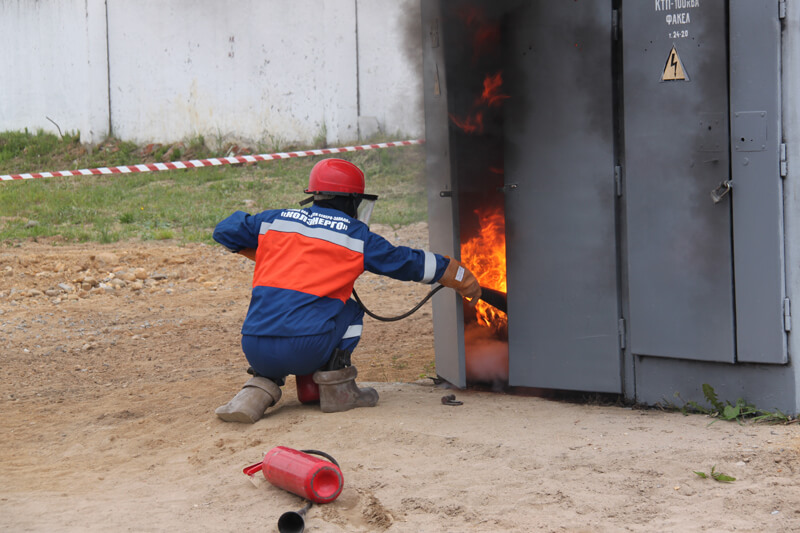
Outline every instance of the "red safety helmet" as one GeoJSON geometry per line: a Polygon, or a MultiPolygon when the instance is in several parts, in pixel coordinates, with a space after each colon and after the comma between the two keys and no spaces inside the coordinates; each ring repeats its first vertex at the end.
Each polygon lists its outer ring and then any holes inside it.
{"type": "Polygon", "coordinates": [[[319,162],[311,169],[308,187],[303,192],[310,194],[324,194],[354,196],[360,197],[364,195],[365,185],[365,180],[363,171],[351,162],[342,159],[330,158],[319,162]]]}
{"type": "Polygon", "coordinates": [[[335,158],[330,158],[317,162],[310,172],[308,187],[303,192],[312,195],[300,202],[301,207],[315,200],[337,197],[349,197],[353,199],[353,208],[356,213],[356,218],[368,224],[376,200],[378,196],[364,193],[365,185],[364,173],[360,168],[348,161],[335,158]]]}

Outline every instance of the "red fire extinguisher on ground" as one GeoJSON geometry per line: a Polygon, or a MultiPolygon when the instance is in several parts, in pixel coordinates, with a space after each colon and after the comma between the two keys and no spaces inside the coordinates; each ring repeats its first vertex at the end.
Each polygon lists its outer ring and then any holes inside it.
{"type": "Polygon", "coordinates": [[[309,375],[296,376],[296,383],[298,400],[302,403],[305,404],[319,403],[320,398],[319,387],[313,380],[313,374],[307,374],[309,375]]]}
{"type": "Polygon", "coordinates": [[[343,486],[343,476],[337,462],[328,454],[315,450],[297,450],[281,446],[277,446],[266,453],[263,461],[244,468],[243,472],[251,477],[261,470],[264,476],[271,484],[316,503],[329,503],[335,500],[341,493],[343,486]],[[328,461],[312,456],[314,455],[325,457],[328,461]]]}

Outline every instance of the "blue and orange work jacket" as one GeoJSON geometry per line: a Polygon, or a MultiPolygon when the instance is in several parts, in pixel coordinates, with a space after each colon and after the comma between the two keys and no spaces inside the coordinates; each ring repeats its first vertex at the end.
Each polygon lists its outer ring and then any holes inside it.
{"type": "Polygon", "coordinates": [[[269,210],[253,215],[238,211],[216,225],[213,238],[234,253],[249,247],[257,249],[251,301],[242,329],[242,334],[262,336],[299,336],[326,333],[334,328],[334,319],[351,295],[355,281],[365,270],[399,280],[432,283],[440,280],[450,260],[438,254],[402,246],[394,246],[381,236],[371,232],[366,224],[337,210],[313,206],[303,209],[269,210]]]}

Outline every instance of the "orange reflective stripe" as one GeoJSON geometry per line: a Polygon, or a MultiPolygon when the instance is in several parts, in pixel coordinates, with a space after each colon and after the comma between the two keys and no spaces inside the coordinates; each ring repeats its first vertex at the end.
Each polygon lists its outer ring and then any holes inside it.
{"type": "Polygon", "coordinates": [[[330,297],[345,301],[350,297],[355,279],[364,271],[363,262],[363,254],[327,241],[294,233],[285,233],[277,231],[269,231],[259,236],[253,286],[265,286],[293,290],[321,297],[330,297]]]}

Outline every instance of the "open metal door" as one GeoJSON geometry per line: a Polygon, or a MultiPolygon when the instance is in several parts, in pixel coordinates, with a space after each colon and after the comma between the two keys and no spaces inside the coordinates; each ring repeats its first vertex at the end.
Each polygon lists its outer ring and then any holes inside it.
{"type": "Polygon", "coordinates": [[[525,4],[508,17],[508,100],[505,104],[505,159],[509,326],[509,385],[621,393],[621,372],[615,207],[613,90],[612,85],[612,1],[576,2],[551,0],[525,4]]]}
{"type": "MultiPolygon", "coordinates": [[[[422,2],[425,109],[426,133],[426,151],[428,204],[431,250],[457,258],[459,247],[457,213],[453,201],[453,185],[451,181],[448,103],[444,49],[442,42],[441,6],[438,0],[422,2]]],[[[464,357],[463,310],[460,300],[454,291],[446,290],[438,293],[432,300],[434,328],[436,374],[450,383],[459,387],[466,386],[465,362],[464,357]]]]}

